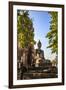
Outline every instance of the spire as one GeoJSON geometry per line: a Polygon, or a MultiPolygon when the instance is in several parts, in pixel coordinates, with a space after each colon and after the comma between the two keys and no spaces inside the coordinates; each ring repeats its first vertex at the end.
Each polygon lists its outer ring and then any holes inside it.
{"type": "Polygon", "coordinates": [[[41,41],[39,40],[37,44],[38,48],[40,49],[42,45],[41,41]]]}

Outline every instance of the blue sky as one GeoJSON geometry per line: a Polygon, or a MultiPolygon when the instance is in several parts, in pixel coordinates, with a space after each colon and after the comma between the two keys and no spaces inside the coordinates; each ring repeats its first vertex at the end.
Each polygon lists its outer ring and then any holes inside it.
{"type": "MultiPolygon", "coordinates": [[[[47,32],[51,31],[49,29],[50,25],[49,21],[51,20],[49,13],[46,11],[29,11],[29,16],[33,21],[34,32],[35,34],[34,38],[36,41],[37,42],[40,40],[42,44],[42,48],[40,49],[44,50],[44,54],[46,59],[50,59],[55,57],[54,53],[52,56],[51,51],[51,50],[46,48],[48,45],[48,39],[46,37],[47,32]]],[[[35,48],[37,48],[37,44],[36,43],[35,48]]]]}

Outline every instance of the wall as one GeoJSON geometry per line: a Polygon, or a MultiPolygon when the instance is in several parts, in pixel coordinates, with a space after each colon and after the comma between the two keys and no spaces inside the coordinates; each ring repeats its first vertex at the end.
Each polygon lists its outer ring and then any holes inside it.
{"type": "MultiPolygon", "coordinates": [[[[8,23],[9,25],[8,20],[8,1],[10,0],[0,0],[0,90],[8,90],[8,52],[9,54],[8,49],[8,23]]],[[[27,2],[25,1],[32,2],[39,2],[42,3],[40,2],[48,3],[52,3],[65,4],[66,5],[65,1],[66,1],[66,0],[20,0],[21,1],[27,2]]],[[[66,85],[62,86],[58,86],[46,87],[30,88],[27,89],[26,87],[24,90],[31,90],[36,89],[34,90],[38,89],[41,90],[39,89],[45,90],[43,89],[50,90],[54,90],[52,89],[57,90],[55,89],[65,90],[66,86],[66,85]]],[[[20,1],[18,0],[13,0],[16,1],[20,1]]],[[[65,63],[66,65],[66,60],[65,63]]],[[[16,89],[19,90],[21,89],[16,89]]],[[[65,81],[66,83],[66,80],[65,81]]]]}

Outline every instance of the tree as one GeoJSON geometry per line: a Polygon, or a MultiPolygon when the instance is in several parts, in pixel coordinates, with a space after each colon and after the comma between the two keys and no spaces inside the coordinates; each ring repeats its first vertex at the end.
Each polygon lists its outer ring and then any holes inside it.
{"type": "Polygon", "coordinates": [[[52,53],[56,53],[57,55],[58,51],[58,12],[47,12],[49,13],[51,17],[50,26],[50,31],[47,33],[46,38],[50,39],[49,40],[49,46],[46,48],[51,48],[52,52],[52,53]]]}
{"type": "Polygon", "coordinates": [[[34,38],[34,30],[33,26],[32,19],[29,18],[29,11],[22,10],[18,10],[17,15],[17,35],[18,45],[19,43],[21,48],[28,47],[29,42],[30,43],[34,44],[35,43],[34,38]]]}

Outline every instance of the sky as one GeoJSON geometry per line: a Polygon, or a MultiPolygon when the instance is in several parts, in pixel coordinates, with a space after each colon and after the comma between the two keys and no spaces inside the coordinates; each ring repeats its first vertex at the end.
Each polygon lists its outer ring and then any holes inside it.
{"type": "Polygon", "coordinates": [[[51,18],[48,12],[46,11],[29,11],[29,16],[32,20],[33,21],[34,33],[35,34],[34,38],[36,42],[36,45],[33,47],[37,48],[37,44],[39,40],[41,41],[42,45],[41,49],[44,50],[44,55],[46,59],[50,59],[50,60],[55,58],[55,54],[51,54],[51,49],[47,48],[48,44],[49,46],[48,42],[48,38],[46,38],[47,33],[51,30],[49,29],[50,27],[50,23],[49,23],[51,19],[51,18]]]}

